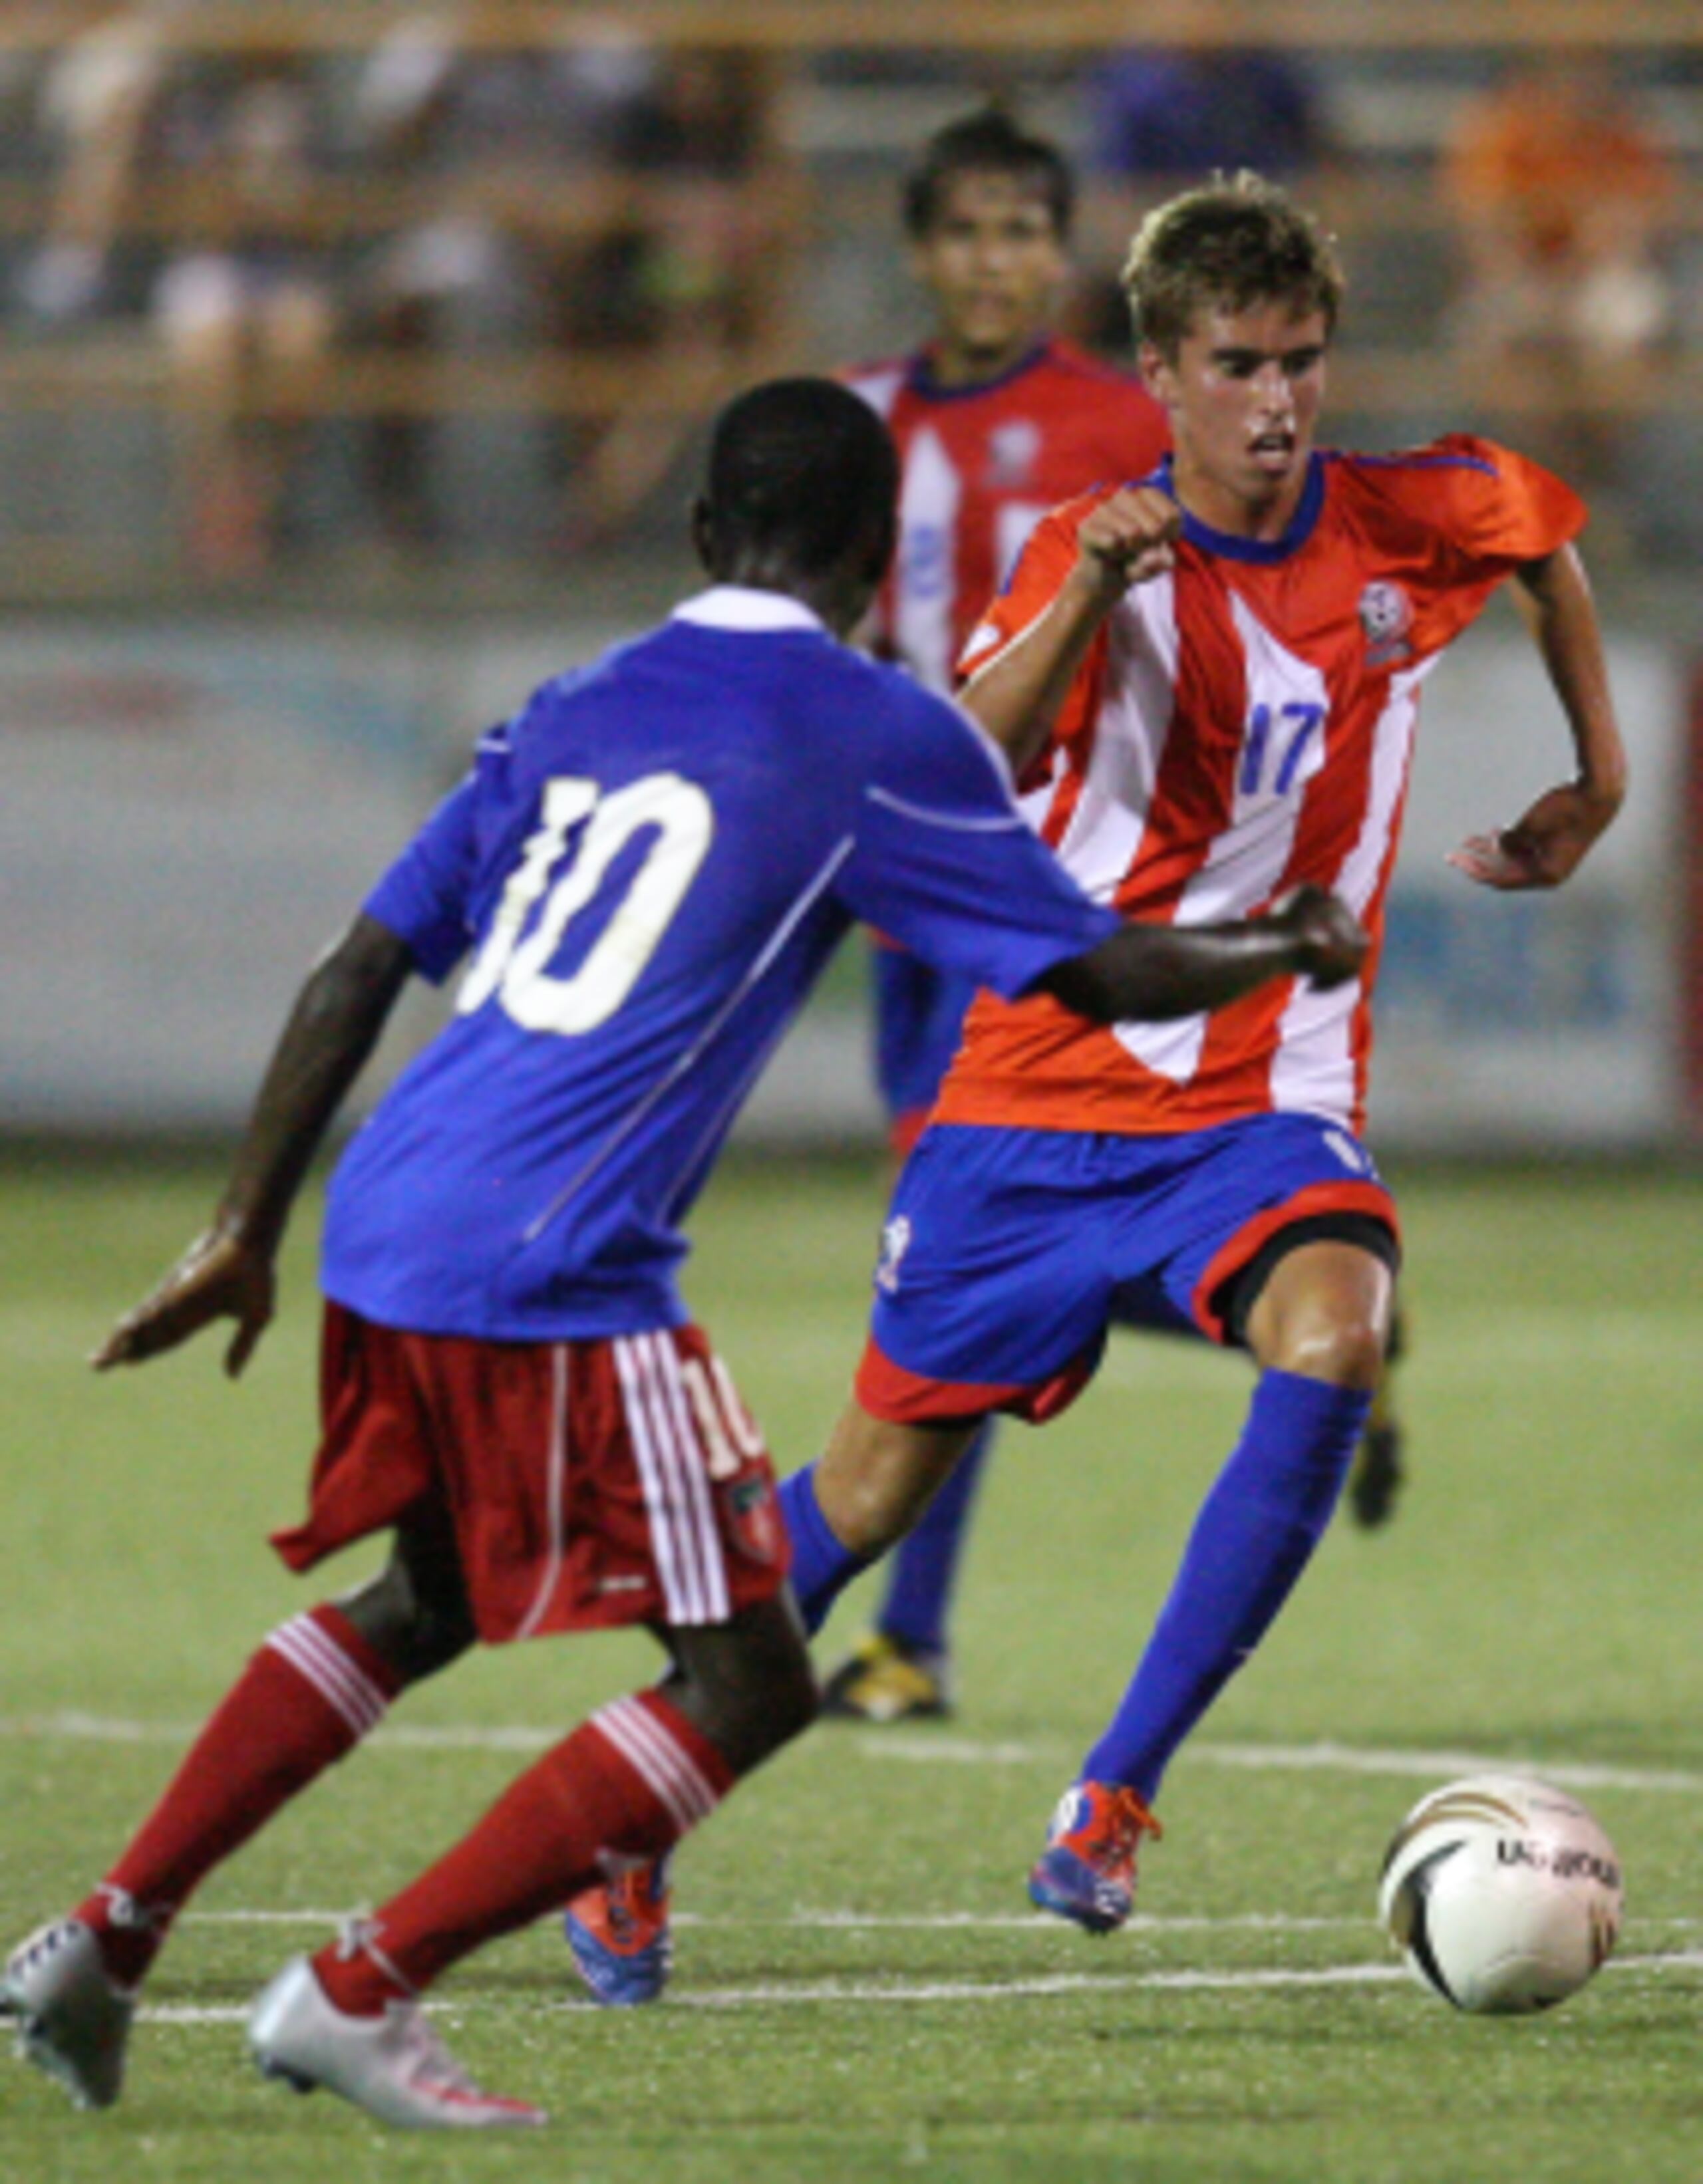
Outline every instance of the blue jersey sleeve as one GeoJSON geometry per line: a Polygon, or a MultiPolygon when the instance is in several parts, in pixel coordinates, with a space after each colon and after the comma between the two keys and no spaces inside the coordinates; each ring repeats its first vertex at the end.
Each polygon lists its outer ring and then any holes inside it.
{"type": "Polygon", "coordinates": [[[470,773],[441,804],[370,894],[364,906],[366,912],[406,944],[421,974],[433,983],[441,983],[459,962],[470,944],[469,897],[477,868],[477,773],[470,773]]]}
{"type": "Polygon", "coordinates": [[[1116,914],[1094,905],[1030,828],[1014,804],[1002,763],[991,743],[957,710],[907,685],[907,717],[890,747],[890,757],[863,791],[856,844],[840,876],[838,894],[852,913],[943,969],[962,973],[1011,999],[1024,991],[1056,964],[1086,952],[1120,930],[1116,914]]]}

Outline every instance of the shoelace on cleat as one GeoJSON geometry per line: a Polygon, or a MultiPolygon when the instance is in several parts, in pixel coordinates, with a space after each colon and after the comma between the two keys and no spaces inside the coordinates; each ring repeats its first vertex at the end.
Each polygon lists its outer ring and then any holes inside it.
{"type": "Polygon", "coordinates": [[[659,1923],[662,1916],[662,1898],[646,1886],[641,1873],[624,1875],[609,1887],[606,1901],[607,1925],[612,1939],[624,1946],[630,1946],[642,1938],[645,1928],[659,1923]]]}
{"type": "Polygon", "coordinates": [[[1107,1793],[1102,1829],[1084,1845],[1094,1858],[1132,1860],[1142,1835],[1152,1835],[1156,1841],[1164,1834],[1160,1823],[1134,1791],[1126,1787],[1107,1793]]]}
{"type": "Polygon", "coordinates": [[[452,2053],[427,2018],[413,2005],[400,2005],[411,2012],[406,2036],[408,2052],[407,2075],[409,2082],[427,2091],[438,2090],[482,2100],[489,2098],[452,2053]]]}
{"type": "Polygon", "coordinates": [[[1121,1830],[1125,1834],[1125,1846],[1133,1852],[1143,1835],[1150,1835],[1157,1841],[1163,1836],[1163,1828],[1157,1818],[1134,1790],[1125,1787],[1117,1791],[1114,1802],[1121,1830]]]}

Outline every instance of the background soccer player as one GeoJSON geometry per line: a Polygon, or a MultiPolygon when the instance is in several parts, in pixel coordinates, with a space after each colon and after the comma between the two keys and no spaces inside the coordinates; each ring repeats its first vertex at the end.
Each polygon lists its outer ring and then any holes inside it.
{"type": "MultiPolygon", "coordinates": [[[[930,337],[911,355],[855,368],[846,379],[888,421],[902,464],[898,548],[865,632],[874,650],[902,664],[930,688],[950,694],[964,643],[1042,514],[1092,484],[1144,477],[1170,443],[1164,414],[1138,380],[1093,358],[1054,331],[1068,287],[1075,178],[1058,149],[992,107],[952,123],[929,139],[903,187],[902,214],[912,272],[932,312],[930,337]]],[[[874,1630],[824,1686],[824,1712],[882,1720],[943,1713],[950,1705],[949,1611],[974,1499],[994,1430],[988,1425],[892,1558],[874,1630]]],[[[915,1143],[956,1049],[974,987],[879,936],[872,953],[877,1077],[896,1157],[915,1143]]]]}
{"type": "Polygon", "coordinates": [[[954,709],[835,642],[863,616],[891,550],[896,466],[889,436],[864,404],[829,381],[785,381],[744,396],[720,420],[694,529],[713,585],[650,636],[540,688],[423,828],[304,986],[265,1078],[214,1223],[98,1354],[101,1367],[148,1359],[226,1316],[237,1322],[227,1366],[240,1371],[272,1314],[274,1258],[307,1163],[411,973],[441,981],[466,960],[453,1017],[356,1134],[333,1176],[324,1238],[323,1428],[307,1521],[275,1542],[298,1570],[370,1534],[394,1535],[388,1566],[368,1585],[293,1618],[265,1641],[114,1866],[75,1908],[20,1946],[0,1975],[0,2005],[21,2019],[25,2053],[93,2108],[118,2098],[137,1992],[193,1889],[376,1725],[399,1692],[483,1642],[634,1622],[656,1629],[673,1661],[661,1685],[606,1706],[522,1776],[455,1848],[335,1942],[287,1966],[254,2006],[249,2044],[269,2075],[335,2091],[389,2123],[465,2127],[540,2122],[537,2109],[480,2092],[441,2044],[417,1998],[449,1965],[627,1867],[647,1869],[813,1713],[814,1683],[784,1585],[787,1557],[762,1441],[677,1290],[682,1221],[764,1058],[849,925],[870,920],[1009,995],[1040,984],[1107,1020],[1222,1004],[1275,976],[1352,977],[1365,938],[1337,903],[1306,891],[1272,918],[1202,933],[1125,928],[1070,882],[1016,812],[999,757],[954,709]]]}
{"type": "Polygon", "coordinates": [[[1030,1890],[1041,1906],[1102,1932],[1129,1915],[1136,1847],[1170,1756],[1271,1623],[1327,1523],[1382,1364],[1397,1251],[1396,1210],[1360,1139],[1371,1045],[1371,993],[1423,678],[1503,580],[1512,578],[1574,744],[1575,771],[1510,826],[1467,839],[1454,860],[1470,879],[1503,889],[1559,885],[1613,818],[1624,793],[1624,762],[1593,603],[1573,541],[1586,511],[1566,485],[1507,449],[1460,435],[1393,457],[1321,454],[1314,441],[1343,285],[1329,243],[1281,191],[1251,175],[1177,197],[1142,225],[1125,271],[1144,377],[1170,415],[1175,455],[1147,483],[1086,493],[1044,521],[969,649],[966,703],[1013,757],[1036,825],[1084,883],[1132,917],[1188,923],[1249,911],[1298,878],[1339,889],[1376,937],[1363,976],[1326,997],[1273,989],[1213,1018],[1107,1031],[1072,1023],[1047,1000],[978,1000],[931,1123],[899,1183],[857,1392],[822,1460],[783,1487],[801,1603],[818,1620],[839,1584],[900,1534],[989,1412],[1051,1416],[1093,1373],[1109,1318],[1138,1318],[1248,1349],[1259,1372],[1242,1436],[1206,1501],[1131,1685],[1056,1815],[1030,1890]]]}

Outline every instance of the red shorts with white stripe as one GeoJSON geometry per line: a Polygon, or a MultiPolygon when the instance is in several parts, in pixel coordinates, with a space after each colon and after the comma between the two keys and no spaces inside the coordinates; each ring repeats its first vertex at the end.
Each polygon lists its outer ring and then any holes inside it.
{"type": "Polygon", "coordinates": [[[433,1517],[453,1524],[468,1596],[481,1639],[497,1644],[550,1632],[632,1624],[713,1624],[779,1591],[790,1559],[767,1447],[702,1330],[690,1325],[607,1340],[530,1344],[409,1334],[380,1327],[332,1303],[326,1309],[321,1365],[321,1443],[314,1463],[307,1521],[272,1538],[278,1553],[296,1571],[366,1535],[433,1517]]]}

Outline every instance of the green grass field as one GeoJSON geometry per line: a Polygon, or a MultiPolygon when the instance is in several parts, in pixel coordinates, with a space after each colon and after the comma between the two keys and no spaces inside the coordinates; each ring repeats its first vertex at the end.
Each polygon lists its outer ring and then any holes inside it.
{"type": "MultiPolygon", "coordinates": [[[[743,1791],[681,1857],[677,1980],[661,2008],[600,2014],[576,2000],[557,1936],[545,1926],[477,1958],[444,1985],[438,2009],[485,2081],[553,2110],[550,2136],[449,2141],[387,2135],[343,2105],[264,2085],[245,2063],[241,2020],[257,1985],[343,1910],[382,1896],[465,1825],[533,1750],[653,1663],[643,1641],[551,1641],[478,1658],[404,1703],[386,1730],[208,1885],[159,1966],[120,2109],[78,2116],[48,2081],[0,2055],[0,2144],[8,2179],[268,2184],[520,2178],[615,2184],[891,2179],[1044,2180],[1573,2180],[1694,2184],[1703,2176],[1703,1908],[1697,1820],[1703,1782],[1703,1175],[1591,1171],[1404,1176],[1415,1344],[1404,1384],[1413,1478],[1393,1526],[1367,1536],[1341,1519],[1268,1644],[1173,1768],[1134,1925],[1103,1943],[1028,1914],[1021,1884],[1053,1803],[1120,1685],[1246,1394],[1243,1368],[1201,1349],[1122,1338],[1076,1409],[1041,1435],[1009,1429],[988,1483],[961,1609],[959,1718],[900,1734],[825,1725],[743,1791]],[[1393,1970],[1371,1914],[1387,1835],[1421,1791],[1481,1761],[1543,1770],[1580,1790],[1617,1841],[1630,1914],[1619,1960],[1558,2014],[1522,2021],[1460,2018],[1393,1970]]],[[[96,1878],[257,1637],[314,1597],[270,1557],[264,1531],[295,1516],[312,1426],[312,1218],[292,1239],[284,1313],[243,1383],[226,1383],[210,1341],[131,1375],[91,1377],[81,1359],[198,1225],[217,1184],[210,1168],[14,1153],[0,1170],[6,1524],[0,1535],[0,1937],[8,1944],[96,1878]]],[[[873,1167],[735,1167],[702,1207],[692,1295],[790,1468],[829,1426],[859,1346],[879,1188],[873,1167]]],[[[828,1661],[859,1625],[855,1595],[822,1645],[828,1661]]]]}

